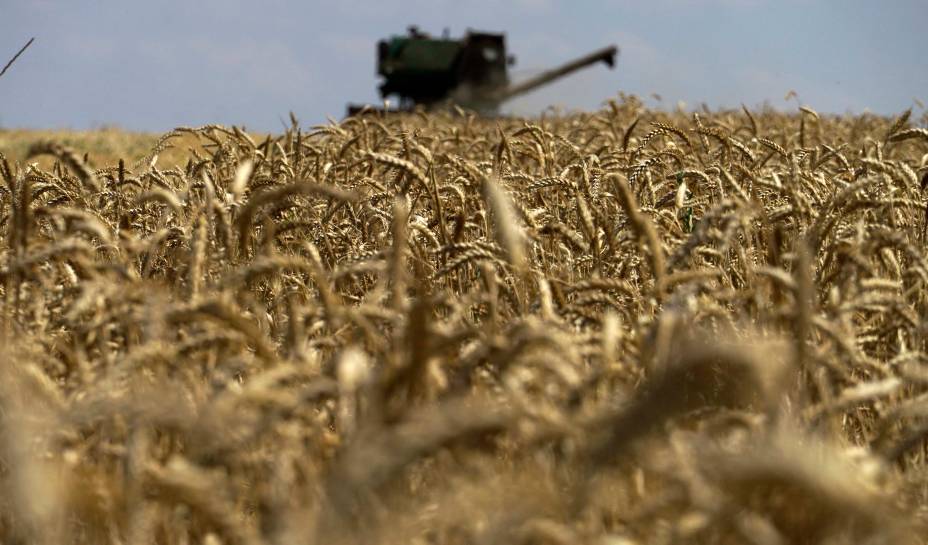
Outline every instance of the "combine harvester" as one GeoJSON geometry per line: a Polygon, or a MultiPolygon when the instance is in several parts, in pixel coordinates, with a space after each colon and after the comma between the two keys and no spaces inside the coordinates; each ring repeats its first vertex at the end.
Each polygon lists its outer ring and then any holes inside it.
{"type": "MultiPolygon", "coordinates": [[[[406,36],[395,36],[379,42],[377,48],[377,74],[385,78],[378,89],[385,102],[391,97],[398,97],[397,107],[388,111],[411,111],[417,106],[432,109],[457,105],[487,115],[496,115],[505,101],[529,92],[590,65],[601,61],[613,68],[618,49],[615,45],[598,50],[540,74],[520,83],[511,84],[507,69],[515,63],[515,57],[507,55],[504,34],[468,31],[462,39],[450,39],[447,34],[440,38],[433,37],[411,26],[406,36]]],[[[384,111],[370,106],[348,105],[348,116],[367,111],[384,111]]]]}

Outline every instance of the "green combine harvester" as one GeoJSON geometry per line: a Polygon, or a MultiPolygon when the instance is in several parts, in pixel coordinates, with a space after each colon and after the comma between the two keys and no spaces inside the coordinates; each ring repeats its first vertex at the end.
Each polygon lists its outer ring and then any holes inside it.
{"type": "MultiPolygon", "coordinates": [[[[511,84],[507,68],[515,63],[515,58],[507,54],[504,34],[468,31],[462,39],[451,39],[446,34],[440,38],[431,36],[414,27],[409,27],[407,36],[395,36],[379,42],[377,48],[377,74],[383,77],[383,82],[379,87],[380,95],[385,100],[397,96],[396,111],[408,111],[420,105],[428,109],[457,105],[489,115],[496,114],[501,104],[510,99],[531,91],[583,68],[601,61],[613,68],[618,49],[615,45],[606,47],[547,71],[520,83],[511,84]]],[[[363,111],[376,109],[369,106],[348,105],[348,114],[353,115],[363,111]]]]}

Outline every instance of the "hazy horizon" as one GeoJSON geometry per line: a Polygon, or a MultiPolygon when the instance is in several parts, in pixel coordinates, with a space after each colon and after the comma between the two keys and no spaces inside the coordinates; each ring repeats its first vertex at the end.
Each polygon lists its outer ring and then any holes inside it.
{"type": "Polygon", "coordinates": [[[489,1],[410,0],[386,4],[355,0],[333,4],[269,0],[259,7],[241,0],[161,1],[156,12],[144,4],[101,0],[25,0],[0,8],[0,65],[5,63],[32,35],[37,40],[0,80],[0,128],[90,128],[114,125],[131,130],[164,131],[176,126],[215,123],[245,125],[256,131],[277,131],[291,110],[306,124],[324,123],[327,116],[341,119],[347,103],[379,102],[374,63],[376,41],[414,25],[435,35],[447,28],[458,37],[469,28],[506,32],[509,52],[518,58],[511,77],[516,80],[614,42],[621,50],[615,70],[597,65],[512,102],[503,112],[534,115],[550,105],[586,109],[596,108],[620,91],[640,96],[648,105],[674,108],[679,100],[693,107],[705,102],[710,108],[764,105],[782,109],[796,108],[796,100],[784,101],[784,94],[794,89],[800,102],[826,113],[869,112],[890,115],[928,100],[928,72],[916,42],[920,25],[928,20],[928,3],[914,0],[881,3],[814,0],[658,0],[645,4],[612,0],[572,3],[549,0],[517,0],[501,6],[489,1]]]}

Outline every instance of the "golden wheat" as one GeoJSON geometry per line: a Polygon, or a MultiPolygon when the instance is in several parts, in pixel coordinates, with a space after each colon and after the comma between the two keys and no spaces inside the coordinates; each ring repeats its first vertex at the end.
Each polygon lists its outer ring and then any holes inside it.
{"type": "Polygon", "coordinates": [[[3,541],[50,543],[598,543],[924,543],[928,497],[928,327],[928,273],[927,132],[909,110],[896,118],[827,115],[804,105],[795,114],[743,109],[688,115],[647,110],[636,97],[621,95],[596,112],[523,119],[483,119],[463,110],[386,115],[374,111],[304,131],[295,122],[281,135],[255,137],[236,127],[180,127],[158,139],[148,153],[93,167],[70,147],[43,140],[22,156],[48,155],[54,163],[22,163],[0,153],[0,281],[3,327],[0,379],[0,530],[3,541]],[[185,162],[159,169],[157,155],[180,142],[189,145],[185,162]]]}

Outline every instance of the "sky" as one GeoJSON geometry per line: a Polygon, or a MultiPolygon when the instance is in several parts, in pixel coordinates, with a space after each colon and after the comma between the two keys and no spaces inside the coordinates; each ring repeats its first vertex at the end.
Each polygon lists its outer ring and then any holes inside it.
{"type": "Polygon", "coordinates": [[[279,131],[291,111],[307,126],[343,117],[347,102],[379,102],[375,64],[375,42],[415,24],[434,35],[448,28],[455,37],[469,29],[506,32],[508,52],[518,58],[510,77],[517,80],[611,43],[620,47],[614,71],[599,64],[507,104],[505,112],[531,115],[551,106],[592,110],[620,92],[636,94],[654,107],[675,108],[680,100],[692,107],[705,103],[711,108],[768,105],[793,110],[798,103],[783,98],[792,89],[800,102],[822,112],[868,111],[889,115],[928,100],[928,64],[923,39],[928,17],[928,0],[419,0],[303,0],[0,0],[0,66],[32,36],[37,39],[0,80],[0,128],[91,128],[110,126],[160,132],[182,125],[233,124],[259,131],[279,131]]]}

